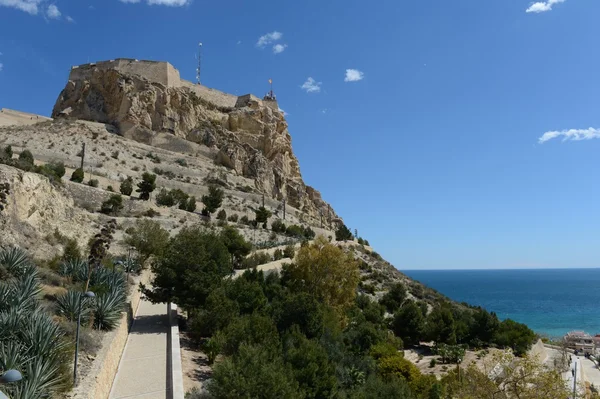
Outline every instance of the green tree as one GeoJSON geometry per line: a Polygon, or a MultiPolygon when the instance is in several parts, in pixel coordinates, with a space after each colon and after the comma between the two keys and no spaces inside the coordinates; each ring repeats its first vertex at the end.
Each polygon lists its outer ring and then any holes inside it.
{"type": "Polygon", "coordinates": [[[295,289],[307,292],[327,305],[333,307],[341,316],[353,303],[359,279],[358,264],[351,254],[346,253],[341,249],[329,243],[323,236],[319,236],[313,244],[302,247],[299,251],[294,262],[283,270],[284,277],[295,289]]]}
{"type": "Polygon", "coordinates": [[[120,186],[120,190],[121,194],[129,196],[132,194],[133,190],[133,180],[129,175],[126,179],[121,182],[120,186]]]}
{"type": "Polygon", "coordinates": [[[395,313],[403,304],[407,297],[407,291],[403,283],[398,282],[394,284],[386,294],[381,298],[380,303],[386,308],[389,313],[395,313]]]}
{"type": "Polygon", "coordinates": [[[449,308],[445,306],[441,307],[437,307],[428,315],[426,325],[427,335],[429,338],[437,343],[444,343],[452,345],[456,344],[456,335],[454,318],[449,308]]]}
{"type": "Polygon", "coordinates": [[[404,379],[395,377],[389,378],[385,380],[375,375],[373,375],[367,379],[365,384],[352,393],[349,397],[352,399],[416,399],[416,397],[404,379]]]}
{"type": "Polygon", "coordinates": [[[331,398],[336,396],[338,383],[337,382],[335,365],[329,359],[327,351],[317,341],[307,339],[298,329],[294,329],[284,337],[284,359],[290,366],[303,394],[304,398],[331,398]]]}
{"type": "Polygon", "coordinates": [[[123,208],[123,203],[122,198],[120,194],[113,194],[107,200],[102,203],[100,211],[101,212],[108,215],[115,215],[119,213],[123,208]]]}
{"type": "Polygon", "coordinates": [[[244,315],[232,321],[223,331],[223,354],[230,356],[237,354],[243,344],[252,345],[260,345],[275,354],[280,353],[281,345],[278,332],[271,318],[257,313],[244,315]]]}
{"type": "Polygon", "coordinates": [[[205,230],[200,227],[184,227],[175,237],[171,238],[165,252],[152,266],[154,277],[151,283],[151,288],[143,287],[144,294],[154,303],[167,302],[175,302],[185,310],[196,309],[204,305],[206,299],[212,290],[220,284],[222,278],[230,273],[229,253],[222,239],[212,231],[205,230]]]}
{"type": "Polygon", "coordinates": [[[524,324],[516,322],[510,319],[506,319],[500,323],[498,330],[494,336],[493,340],[498,346],[506,348],[512,348],[514,352],[517,356],[523,356],[528,351],[535,340],[535,333],[524,324]]]}
{"type": "Polygon", "coordinates": [[[231,265],[232,269],[243,260],[245,256],[249,254],[252,248],[252,244],[246,241],[236,228],[231,226],[227,226],[222,229],[220,236],[228,251],[231,256],[231,265]]]}
{"type": "Polygon", "coordinates": [[[78,168],[74,170],[71,176],[71,181],[79,183],[82,183],[84,179],[84,173],[83,169],[79,168],[78,168]]]}
{"type": "Polygon", "coordinates": [[[405,344],[410,345],[414,345],[418,344],[423,335],[425,320],[418,305],[412,301],[408,301],[394,316],[391,326],[394,334],[402,339],[405,344]]]}
{"type": "Polygon", "coordinates": [[[140,255],[140,260],[142,264],[151,256],[159,257],[163,255],[165,249],[168,243],[170,233],[161,227],[159,223],[148,219],[138,219],[132,232],[129,229],[125,240],[126,244],[134,247],[140,255]]]}
{"type": "Polygon", "coordinates": [[[202,197],[202,201],[205,209],[208,214],[212,214],[221,206],[224,195],[224,191],[216,186],[212,184],[209,188],[209,194],[202,197]]]}
{"type": "Polygon", "coordinates": [[[64,176],[66,172],[65,167],[63,162],[59,161],[55,161],[48,163],[46,166],[51,172],[53,174],[59,179],[63,177],[64,176]]]}
{"type": "Polygon", "coordinates": [[[351,240],[353,236],[350,230],[346,225],[342,224],[338,226],[338,227],[335,234],[336,234],[336,241],[342,241],[351,240]]]}
{"type": "Polygon", "coordinates": [[[222,209],[218,212],[217,217],[217,219],[223,221],[225,221],[227,218],[227,214],[225,210],[223,209],[222,209]]]}
{"type": "Polygon", "coordinates": [[[303,398],[290,367],[286,366],[280,356],[275,356],[268,350],[260,346],[251,346],[245,344],[241,346],[238,354],[215,365],[212,378],[208,384],[208,391],[213,399],[247,398],[278,399],[298,399],[303,398]]]}
{"type": "Polygon", "coordinates": [[[477,309],[473,315],[473,320],[470,333],[472,339],[477,339],[484,343],[488,344],[492,342],[495,334],[499,330],[500,323],[495,313],[491,314],[484,309],[477,309]]]}
{"type": "Polygon", "coordinates": [[[156,187],[156,175],[148,173],[149,172],[145,172],[142,176],[142,180],[137,185],[137,190],[135,191],[140,193],[139,199],[149,201],[150,195],[155,189],[156,187]]]}
{"type": "Polygon", "coordinates": [[[267,209],[263,206],[262,206],[255,210],[255,218],[257,222],[258,223],[262,224],[266,224],[268,220],[272,215],[272,213],[267,209]]]}

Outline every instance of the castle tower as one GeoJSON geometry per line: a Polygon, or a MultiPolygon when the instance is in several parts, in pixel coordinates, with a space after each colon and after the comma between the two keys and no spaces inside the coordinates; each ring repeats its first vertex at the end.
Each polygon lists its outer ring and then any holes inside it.
{"type": "Polygon", "coordinates": [[[272,80],[273,79],[269,79],[270,89],[270,90],[263,98],[264,104],[269,107],[275,110],[279,110],[279,108],[276,97],[273,91],[272,80]]]}

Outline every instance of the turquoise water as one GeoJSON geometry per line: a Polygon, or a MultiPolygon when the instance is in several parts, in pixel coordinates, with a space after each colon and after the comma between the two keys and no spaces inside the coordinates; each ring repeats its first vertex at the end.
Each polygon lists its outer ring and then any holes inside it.
{"type": "Polygon", "coordinates": [[[438,291],[456,301],[483,307],[489,311],[493,311],[502,319],[509,318],[526,324],[538,333],[553,337],[561,336],[572,330],[583,330],[592,334],[600,333],[600,269],[546,269],[542,270],[467,270],[421,271],[417,270],[403,271],[406,275],[438,291]]]}

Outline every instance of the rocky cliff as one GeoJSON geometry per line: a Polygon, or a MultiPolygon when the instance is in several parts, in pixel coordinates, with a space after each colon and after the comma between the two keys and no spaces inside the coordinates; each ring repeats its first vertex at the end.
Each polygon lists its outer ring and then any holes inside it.
{"type": "Polygon", "coordinates": [[[96,68],[84,77],[69,81],[57,100],[52,114],[54,118],[65,117],[99,122],[114,125],[122,136],[152,145],[154,136],[167,134],[209,147],[212,151],[215,162],[225,166],[238,175],[253,179],[258,190],[268,196],[278,200],[286,200],[289,205],[302,210],[311,218],[318,219],[321,211],[332,225],[340,221],[337,216],[322,199],[318,191],[304,184],[297,159],[293,152],[287,123],[282,112],[267,106],[262,101],[250,99],[241,107],[224,107],[213,104],[209,99],[201,97],[188,87],[169,87],[134,74],[126,74],[116,69],[102,69],[96,68]]]}

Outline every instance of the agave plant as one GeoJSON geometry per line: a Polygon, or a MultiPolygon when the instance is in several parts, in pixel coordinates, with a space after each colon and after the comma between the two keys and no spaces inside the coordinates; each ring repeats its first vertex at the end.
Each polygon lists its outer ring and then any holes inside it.
{"type": "Polygon", "coordinates": [[[0,250],[0,265],[3,265],[9,273],[16,277],[21,277],[23,276],[37,274],[35,267],[31,264],[25,251],[15,247],[12,247],[4,250],[0,250]]]}
{"type": "Polygon", "coordinates": [[[37,308],[38,304],[37,299],[41,291],[37,277],[34,275],[27,275],[27,276],[5,282],[0,282],[0,311],[5,311],[14,308],[18,309],[20,311],[32,311],[37,308]]]}
{"type": "Polygon", "coordinates": [[[120,320],[122,312],[124,308],[126,298],[124,292],[117,289],[115,290],[111,290],[103,294],[96,297],[93,305],[94,319],[94,328],[105,330],[110,330],[116,327],[120,320]]]}
{"type": "Polygon", "coordinates": [[[92,299],[87,297],[82,297],[82,293],[77,291],[68,291],[67,293],[57,298],[56,304],[57,314],[64,317],[70,321],[76,321],[81,308],[81,319],[84,324],[89,318],[91,313],[92,299]]]}
{"type": "Polygon", "coordinates": [[[88,277],[89,266],[87,262],[83,260],[79,259],[71,259],[62,263],[59,268],[59,274],[65,277],[70,277],[73,282],[78,282],[87,281],[88,277]]]}

